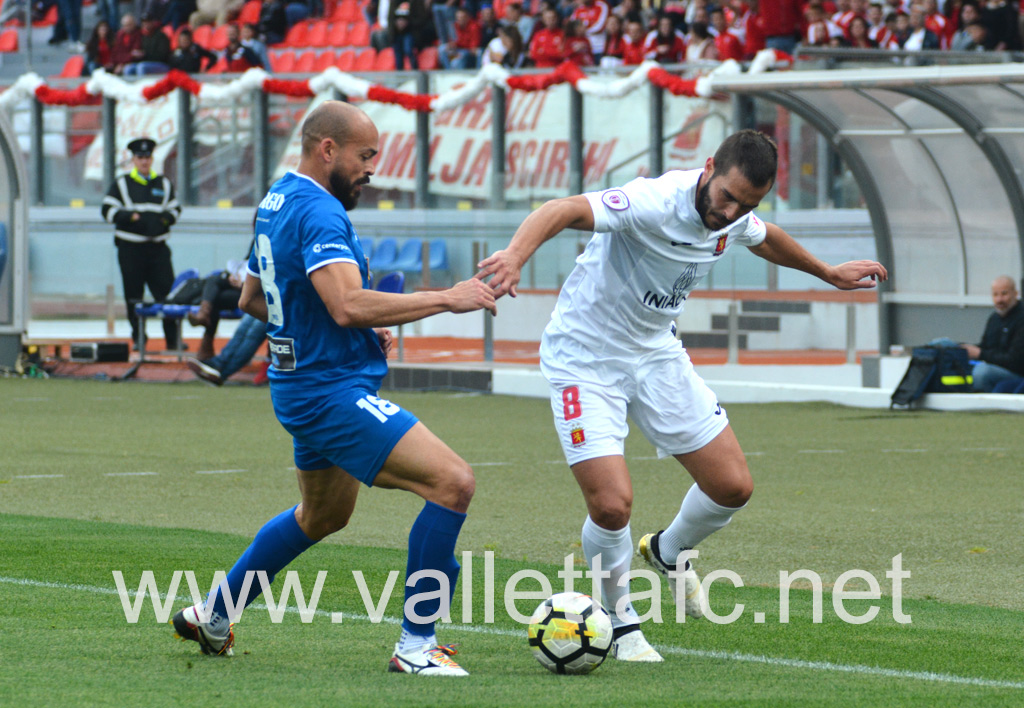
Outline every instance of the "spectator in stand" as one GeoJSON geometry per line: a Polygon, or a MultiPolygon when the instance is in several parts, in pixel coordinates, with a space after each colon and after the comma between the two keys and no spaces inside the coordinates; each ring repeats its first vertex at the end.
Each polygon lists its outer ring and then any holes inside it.
{"type": "Polygon", "coordinates": [[[844,35],[843,30],[834,22],[826,17],[821,5],[811,5],[806,8],[805,15],[807,22],[803,43],[808,46],[815,46],[834,47],[839,46],[844,35]]]}
{"type": "Polygon", "coordinates": [[[181,26],[187,24],[190,17],[196,10],[196,0],[170,0],[167,4],[162,16],[164,24],[169,24],[175,31],[181,26]]]}
{"type": "Polygon", "coordinates": [[[645,37],[642,24],[637,18],[626,22],[626,34],[623,46],[623,65],[639,65],[645,60],[647,51],[645,37]]]}
{"type": "Polygon", "coordinates": [[[199,73],[213,65],[217,61],[217,57],[214,53],[195,43],[191,29],[186,27],[178,35],[178,45],[172,54],[169,63],[169,68],[180,70],[190,74],[199,73]]]}
{"type": "Polygon", "coordinates": [[[965,3],[960,7],[956,25],[960,28],[952,34],[950,46],[953,51],[972,51],[968,48],[972,43],[972,38],[966,29],[970,24],[980,21],[981,15],[977,6],[973,3],[965,3]]]}
{"type": "Polygon", "coordinates": [[[112,33],[114,28],[120,26],[119,0],[97,0],[96,5],[96,13],[99,17],[101,21],[106,21],[112,33]]]}
{"type": "Polygon", "coordinates": [[[433,0],[431,8],[434,24],[434,28],[441,46],[454,42],[456,38],[455,27],[455,17],[459,4],[459,0],[433,0]]]}
{"type": "Polygon", "coordinates": [[[758,0],[757,4],[751,3],[751,10],[757,13],[760,19],[761,29],[765,47],[778,50],[792,55],[798,38],[800,34],[800,0],[758,0]]]}
{"type": "Polygon", "coordinates": [[[487,47],[484,53],[483,64],[495,63],[509,69],[521,68],[525,65],[526,59],[525,47],[516,25],[501,25],[498,29],[498,35],[487,47]]]}
{"type": "Polygon", "coordinates": [[[924,26],[939,38],[941,49],[949,49],[949,43],[952,25],[938,10],[938,6],[936,0],[922,0],[921,5],[924,16],[924,26]]]}
{"type": "Polygon", "coordinates": [[[211,24],[218,26],[225,24],[238,15],[246,0],[196,0],[197,8],[190,17],[189,22],[193,29],[205,24],[211,24]]]}
{"type": "MultiPolygon", "coordinates": [[[[477,19],[481,32],[481,47],[485,49],[493,40],[497,39],[497,31],[500,24],[493,8],[490,4],[484,4],[480,8],[477,19]]],[[[481,60],[483,54],[481,52],[481,60]]]]}
{"type": "Polygon", "coordinates": [[[86,59],[82,75],[88,76],[99,67],[111,72],[113,67],[111,60],[113,41],[113,37],[110,30],[110,25],[104,20],[100,20],[95,27],[86,46],[86,59]]]}
{"type": "Polygon", "coordinates": [[[143,20],[141,45],[142,55],[139,61],[124,66],[123,75],[128,76],[138,76],[167,73],[171,54],[170,40],[162,30],[158,19],[154,16],[148,14],[143,20]]]}
{"type": "Polygon", "coordinates": [[[868,6],[866,17],[869,24],[869,38],[874,42],[876,47],[882,48],[886,48],[891,37],[891,30],[886,23],[882,4],[875,2],[868,6]]]}
{"type": "Polygon", "coordinates": [[[912,5],[908,16],[908,32],[901,34],[906,37],[901,44],[902,49],[911,51],[932,50],[940,50],[940,40],[936,34],[925,27],[925,15],[922,5],[912,5]]]}
{"type": "Polygon", "coordinates": [[[625,38],[623,34],[623,23],[619,16],[610,13],[605,26],[605,50],[598,64],[603,68],[614,68],[623,64],[623,49],[625,42],[625,38]]]}
{"type": "Polygon", "coordinates": [[[988,35],[986,49],[1000,51],[1019,51],[1022,47],[1017,6],[1003,0],[988,0],[980,5],[981,13],[981,22],[986,26],[988,35]]]}
{"type": "Polygon", "coordinates": [[[62,44],[70,39],[72,52],[80,53],[85,51],[85,45],[80,42],[81,24],[82,0],[57,0],[57,21],[53,26],[52,35],[47,42],[52,45],[62,44]]]}
{"type": "Polygon", "coordinates": [[[391,3],[389,9],[388,29],[390,45],[393,49],[396,69],[401,70],[405,69],[405,61],[408,57],[409,68],[416,71],[419,67],[418,62],[418,50],[421,45],[421,36],[429,23],[429,16],[425,5],[422,0],[410,0],[406,1],[391,3]]]}
{"type": "Polygon", "coordinates": [[[506,25],[512,25],[516,26],[524,46],[528,46],[533,34],[536,22],[534,18],[528,14],[524,14],[522,6],[520,2],[513,2],[505,5],[505,16],[504,21],[506,25]]]}
{"type": "MultiPolygon", "coordinates": [[[[682,23],[676,25],[688,31],[689,25],[695,22],[704,22],[706,26],[710,23],[710,19],[708,9],[708,0],[691,0],[682,15],[682,23]]],[[[678,13],[673,11],[673,15],[678,13]]]]}
{"type": "Polygon", "coordinates": [[[581,67],[594,65],[594,57],[590,40],[584,23],[579,20],[573,19],[566,22],[564,46],[565,50],[565,59],[581,67]]]}
{"type": "MultiPolygon", "coordinates": [[[[836,9],[830,16],[826,10],[824,16],[834,24],[838,26],[844,34],[853,17],[858,14],[853,10],[853,0],[836,0],[836,9]]],[[[823,3],[820,5],[824,11],[823,3]]],[[[807,11],[805,8],[805,16],[807,11]]]]}
{"type": "MultiPolygon", "coordinates": [[[[956,51],[976,51],[974,52],[986,51],[986,44],[988,40],[988,31],[986,26],[977,20],[969,23],[962,31],[963,36],[959,44],[952,47],[956,51]]],[[[957,35],[962,34],[959,31],[957,35]]]]}
{"type": "Polygon", "coordinates": [[[113,73],[121,75],[127,65],[140,60],[143,55],[142,46],[142,34],[136,23],[135,17],[131,14],[125,14],[121,19],[121,27],[115,35],[110,59],[113,73]]]}
{"type": "Polygon", "coordinates": [[[658,19],[657,28],[648,34],[645,44],[647,56],[663,64],[674,64],[683,62],[686,54],[686,44],[684,36],[676,29],[672,16],[663,12],[658,19]]]}
{"type": "Polygon", "coordinates": [[[715,33],[714,41],[720,61],[733,60],[740,61],[743,57],[743,47],[741,41],[729,27],[726,19],[724,10],[720,7],[715,7],[710,13],[712,29],[715,33]]]}
{"type": "Polygon", "coordinates": [[[686,39],[686,47],[685,62],[692,62],[704,60],[718,60],[718,54],[714,39],[709,32],[708,25],[703,22],[697,21],[690,24],[690,31],[686,39]]]}
{"type": "Polygon", "coordinates": [[[601,57],[605,50],[605,27],[610,11],[609,5],[603,0],[577,0],[577,3],[569,19],[580,21],[584,28],[584,34],[590,42],[592,54],[592,61],[601,57]]]}
{"type": "Polygon", "coordinates": [[[860,49],[877,49],[879,45],[870,37],[870,28],[867,20],[863,17],[857,16],[851,22],[848,29],[848,36],[847,40],[850,47],[860,49]]]}
{"type": "MultiPolygon", "coordinates": [[[[184,359],[187,367],[200,378],[217,386],[221,386],[228,378],[248,364],[266,339],[266,324],[246,312],[239,322],[231,338],[220,354],[204,359],[200,357],[184,359]]],[[[253,383],[258,385],[266,381],[265,374],[254,379],[253,383]]]]}
{"type": "Polygon", "coordinates": [[[970,359],[978,361],[972,371],[974,392],[990,392],[1002,381],[1015,381],[1024,375],[1024,305],[1021,304],[1014,280],[1008,276],[1000,276],[992,284],[992,298],[995,310],[988,319],[979,345],[961,344],[970,359]]]}
{"type": "Polygon", "coordinates": [[[471,69],[476,67],[476,59],[481,46],[481,34],[479,25],[465,8],[457,8],[455,15],[455,39],[441,46],[439,52],[439,60],[444,69],[471,69]]]}
{"type": "Polygon", "coordinates": [[[283,0],[263,0],[257,29],[257,33],[264,43],[269,46],[273,46],[283,42],[288,29],[287,16],[283,0]]]}
{"type": "Polygon", "coordinates": [[[638,0],[623,0],[613,7],[611,12],[622,20],[624,28],[630,20],[636,20],[640,22],[642,27],[646,24],[643,19],[643,12],[639,6],[638,0]]]}
{"type": "Polygon", "coordinates": [[[543,25],[540,29],[536,30],[530,45],[529,55],[535,66],[541,68],[553,68],[562,62],[565,54],[564,47],[565,36],[561,26],[561,19],[557,11],[551,7],[546,7],[542,12],[541,18],[543,25]]]}
{"type": "Polygon", "coordinates": [[[751,59],[760,51],[766,48],[766,21],[760,10],[760,0],[748,0],[748,10],[741,20],[744,28],[744,59],[751,59]]]}
{"type": "Polygon", "coordinates": [[[259,57],[253,50],[241,43],[240,31],[237,25],[230,24],[227,31],[228,43],[223,55],[226,61],[226,70],[230,72],[242,72],[255,67],[262,67],[259,57]]]}
{"type": "Polygon", "coordinates": [[[265,70],[270,71],[270,63],[269,54],[266,46],[258,37],[256,24],[248,23],[244,23],[239,28],[241,44],[253,51],[259,59],[261,65],[265,70]]]}

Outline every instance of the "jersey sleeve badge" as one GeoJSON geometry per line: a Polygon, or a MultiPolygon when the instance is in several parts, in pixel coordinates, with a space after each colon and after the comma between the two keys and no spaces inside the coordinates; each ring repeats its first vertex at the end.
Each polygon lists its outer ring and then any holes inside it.
{"type": "Polygon", "coordinates": [[[629,208],[630,204],[629,200],[625,193],[619,189],[610,189],[602,193],[601,200],[605,205],[611,209],[618,211],[623,211],[629,208]]]}

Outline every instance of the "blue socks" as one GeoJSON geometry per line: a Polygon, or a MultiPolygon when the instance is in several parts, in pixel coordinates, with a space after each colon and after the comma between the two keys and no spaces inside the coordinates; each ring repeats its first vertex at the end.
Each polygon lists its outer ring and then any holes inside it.
{"type": "MultiPolygon", "coordinates": [[[[251,544],[235,563],[227,575],[227,583],[237,611],[247,606],[261,594],[262,587],[254,572],[261,570],[266,571],[268,579],[272,583],[276,574],[304,551],[315,544],[302,530],[295,517],[295,506],[270,520],[259,531],[251,544]],[[245,576],[248,571],[254,571],[246,598],[240,598],[245,576]]],[[[221,617],[229,617],[222,593],[218,593],[212,610],[221,617]]]]}
{"type": "MultiPolygon", "coordinates": [[[[407,571],[407,579],[420,570],[438,570],[447,576],[449,605],[455,589],[460,567],[454,556],[455,545],[466,515],[428,501],[411,528],[409,539],[407,571]]],[[[423,577],[412,587],[405,585],[405,601],[414,595],[437,592],[441,589],[437,578],[423,577]]],[[[434,622],[415,622],[405,614],[402,624],[403,630],[411,634],[426,637],[434,635],[434,622]]],[[[440,598],[420,600],[413,608],[419,617],[429,617],[440,610],[440,598]]]]}

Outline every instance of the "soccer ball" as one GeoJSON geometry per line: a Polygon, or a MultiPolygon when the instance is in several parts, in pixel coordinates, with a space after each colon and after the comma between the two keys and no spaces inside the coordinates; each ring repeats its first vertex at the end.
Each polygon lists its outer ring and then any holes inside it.
{"type": "Polygon", "coordinates": [[[583,674],[591,672],[604,661],[612,644],[613,634],[611,619],[607,611],[590,596],[574,592],[565,592],[554,595],[543,602],[533,613],[528,630],[529,644],[536,659],[547,669],[557,674],[583,674]]]}

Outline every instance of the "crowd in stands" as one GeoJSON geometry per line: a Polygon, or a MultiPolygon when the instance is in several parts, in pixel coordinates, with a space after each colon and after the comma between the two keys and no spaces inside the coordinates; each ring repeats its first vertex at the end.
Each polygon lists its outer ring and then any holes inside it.
{"type": "Polygon", "coordinates": [[[362,45],[393,53],[395,69],[475,69],[492,62],[508,67],[553,67],[568,59],[582,66],[636,65],[648,58],[667,64],[705,60],[748,59],[765,46],[792,54],[802,45],[867,49],[983,51],[1022,49],[1019,5],[1005,0],[946,0],[941,9],[937,0],[662,0],[499,0],[493,3],[476,0],[203,0],[147,0],[141,24],[129,13],[116,19],[116,1],[102,0],[95,11],[102,17],[85,46],[73,35],[81,20],[57,22],[52,43],[71,40],[73,49],[85,52],[85,74],[101,67],[112,73],[128,76],[163,73],[174,67],[190,73],[205,71],[243,71],[253,66],[273,70],[269,48],[305,49],[294,26],[322,19],[325,32],[337,22],[339,47],[323,41],[309,46],[343,48],[354,26],[365,24],[362,45]],[[221,47],[204,46],[198,35],[205,25],[212,25],[221,47]]]}

